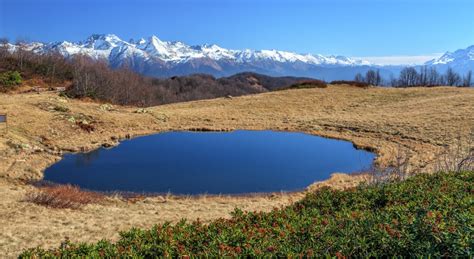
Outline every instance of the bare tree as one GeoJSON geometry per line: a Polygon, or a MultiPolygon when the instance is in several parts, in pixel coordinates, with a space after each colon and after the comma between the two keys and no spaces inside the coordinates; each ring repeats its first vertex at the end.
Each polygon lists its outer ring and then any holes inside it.
{"type": "Polygon", "coordinates": [[[18,66],[20,70],[23,70],[23,67],[26,54],[26,41],[22,40],[23,39],[18,39],[15,44],[16,45],[16,49],[15,54],[16,52],[18,62],[18,66]]]}
{"type": "Polygon", "coordinates": [[[449,86],[455,86],[460,84],[461,82],[461,78],[458,73],[454,72],[454,70],[453,69],[449,67],[446,72],[446,76],[445,74],[446,80],[446,84],[449,86]]]}
{"type": "Polygon", "coordinates": [[[472,70],[468,71],[466,75],[465,75],[463,79],[463,84],[461,84],[465,87],[470,87],[472,82],[472,71],[470,71],[472,70]]]}
{"type": "Polygon", "coordinates": [[[378,68],[376,71],[376,82],[375,82],[377,86],[381,85],[383,80],[382,79],[381,74],[380,76],[380,71],[378,68]]]}
{"type": "Polygon", "coordinates": [[[409,87],[416,86],[418,82],[418,73],[416,69],[412,67],[407,67],[403,69],[402,69],[400,73],[399,80],[399,86],[404,87],[409,87]]]}
{"type": "Polygon", "coordinates": [[[366,72],[365,81],[367,83],[370,85],[378,86],[380,85],[382,80],[380,75],[380,71],[378,70],[373,70],[371,69],[366,72]]]}
{"type": "Polygon", "coordinates": [[[376,72],[373,70],[371,69],[366,72],[365,80],[367,84],[368,83],[370,85],[376,85],[376,72]]]}
{"type": "Polygon", "coordinates": [[[420,69],[419,75],[418,77],[418,81],[417,85],[422,86],[428,86],[428,70],[427,66],[422,66],[420,69]]]}
{"type": "Polygon", "coordinates": [[[427,85],[429,86],[433,86],[440,85],[440,76],[438,72],[435,67],[432,67],[428,70],[427,75],[427,85]]]}
{"type": "Polygon", "coordinates": [[[365,80],[361,73],[357,73],[354,78],[354,81],[359,82],[365,82],[365,80]]]}

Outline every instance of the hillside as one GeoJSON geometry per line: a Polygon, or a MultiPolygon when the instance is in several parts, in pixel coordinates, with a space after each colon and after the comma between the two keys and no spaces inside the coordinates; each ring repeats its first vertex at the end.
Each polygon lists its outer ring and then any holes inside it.
{"type": "Polygon", "coordinates": [[[12,53],[5,49],[0,48],[0,92],[11,91],[21,87],[20,92],[31,91],[36,91],[59,87],[65,90],[64,94],[70,97],[79,98],[89,98],[100,101],[105,101],[117,104],[126,105],[147,106],[228,96],[238,96],[265,92],[288,87],[301,81],[312,80],[308,78],[288,77],[272,77],[250,72],[237,74],[229,77],[216,78],[211,75],[203,74],[194,74],[186,76],[173,76],[169,78],[149,78],[136,73],[127,68],[112,69],[108,64],[100,60],[96,60],[86,56],[74,56],[69,59],[58,54],[44,53],[22,50],[12,53]],[[13,74],[16,78],[11,78],[13,74]]]}

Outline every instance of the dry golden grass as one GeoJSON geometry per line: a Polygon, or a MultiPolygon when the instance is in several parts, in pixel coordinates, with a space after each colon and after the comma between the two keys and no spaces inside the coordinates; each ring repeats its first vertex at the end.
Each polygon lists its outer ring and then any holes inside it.
{"type": "MultiPolygon", "coordinates": [[[[134,227],[148,227],[156,223],[167,221],[177,222],[180,218],[210,220],[219,217],[227,217],[235,206],[245,210],[267,210],[288,204],[302,197],[303,193],[265,195],[249,197],[205,196],[194,198],[156,197],[131,200],[109,197],[99,204],[90,204],[76,210],[66,209],[53,209],[23,201],[27,193],[36,192],[36,188],[24,184],[22,180],[41,179],[44,168],[60,159],[62,153],[90,150],[105,145],[116,145],[120,139],[169,130],[205,129],[218,130],[247,129],[259,130],[265,129],[295,131],[352,141],[358,147],[374,150],[378,154],[377,162],[382,165],[388,165],[395,162],[397,151],[401,148],[408,150],[412,156],[410,160],[415,168],[421,170],[425,167],[430,167],[437,154],[455,143],[458,136],[467,137],[474,126],[474,89],[440,87],[436,88],[391,89],[375,88],[363,89],[341,85],[320,89],[300,89],[233,98],[225,98],[168,105],[148,108],[137,112],[137,108],[116,106],[112,108],[101,103],[66,99],[52,93],[9,95],[0,93],[0,112],[7,112],[9,116],[9,133],[5,134],[0,124],[0,227],[0,254],[15,255],[21,249],[33,246],[56,246],[66,236],[77,238],[71,241],[94,241],[103,238],[116,239],[118,231],[134,227]],[[77,126],[77,122],[94,127],[94,131],[89,132],[77,126]]],[[[311,188],[326,185],[344,187],[356,185],[364,176],[354,178],[339,174],[324,183],[315,184],[311,188]]]]}

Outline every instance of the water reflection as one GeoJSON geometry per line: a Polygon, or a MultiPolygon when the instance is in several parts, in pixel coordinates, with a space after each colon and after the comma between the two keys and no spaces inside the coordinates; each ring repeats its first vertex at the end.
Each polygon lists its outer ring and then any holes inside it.
{"type": "Polygon", "coordinates": [[[355,172],[370,167],[375,154],[361,150],[356,150],[350,142],[323,138],[299,133],[264,131],[235,131],[233,132],[170,132],[137,138],[125,141],[115,148],[109,149],[102,148],[88,153],[69,154],[45,171],[45,180],[54,182],[75,184],[87,189],[103,191],[124,191],[161,193],[170,192],[178,194],[221,193],[228,194],[262,192],[291,191],[302,189],[315,181],[327,179],[334,172],[355,172]]]}
{"type": "Polygon", "coordinates": [[[103,149],[98,149],[85,153],[83,153],[80,155],[73,156],[75,157],[75,166],[78,167],[85,167],[91,164],[96,160],[100,158],[100,154],[102,150],[103,149]]]}

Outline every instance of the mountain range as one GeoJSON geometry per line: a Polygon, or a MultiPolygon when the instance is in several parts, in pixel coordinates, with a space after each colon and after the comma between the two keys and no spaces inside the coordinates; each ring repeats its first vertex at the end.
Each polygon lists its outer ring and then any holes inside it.
{"type": "MultiPolygon", "coordinates": [[[[307,54],[301,54],[277,50],[234,50],[223,48],[214,44],[209,44],[191,46],[178,41],[163,41],[155,36],[144,39],[126,41],[113,34],[93,34],[84,41],[76,42],[65,41],[46,43],[33,42],[27,44],[27,48],[38,53],[42,53],[55,51],[67,57],[77,54],[83,54],[93,58],[107,60],[111,67],[127,66],[137,72],[145,75],[157,77],[166,77],[199,73],[205,73],[220,77],[248,71],[274,76],[300,76],[318,78],[329,81],[336,80],[352,79],[356,73],[365,73],[368,69],[379,68],[383,77],[396,76],[403,66],[379,66],[364,60],[341,56],[330,56],[307,54]]],[[[470,70],[474,70],[474,46],[452,52],[447,52],[440,57],[424,63],[428,66],[434,66],[442,70],[451,67],[460,73],[464,73],[470,70]]],[[[11,45],[12,49],[18,46],[11,45]]]]}
{"type": "Polygon", "coordinates": [[[440,57],[429,61],[424,64],[430,66],[434,66],[441,70],[444,70],[450,67],[459,73],[464,74],[470,70],[474,72],[474,45],[473,45],[465,49],[460,49],[453,52],[447,52],[440,57]]]}

